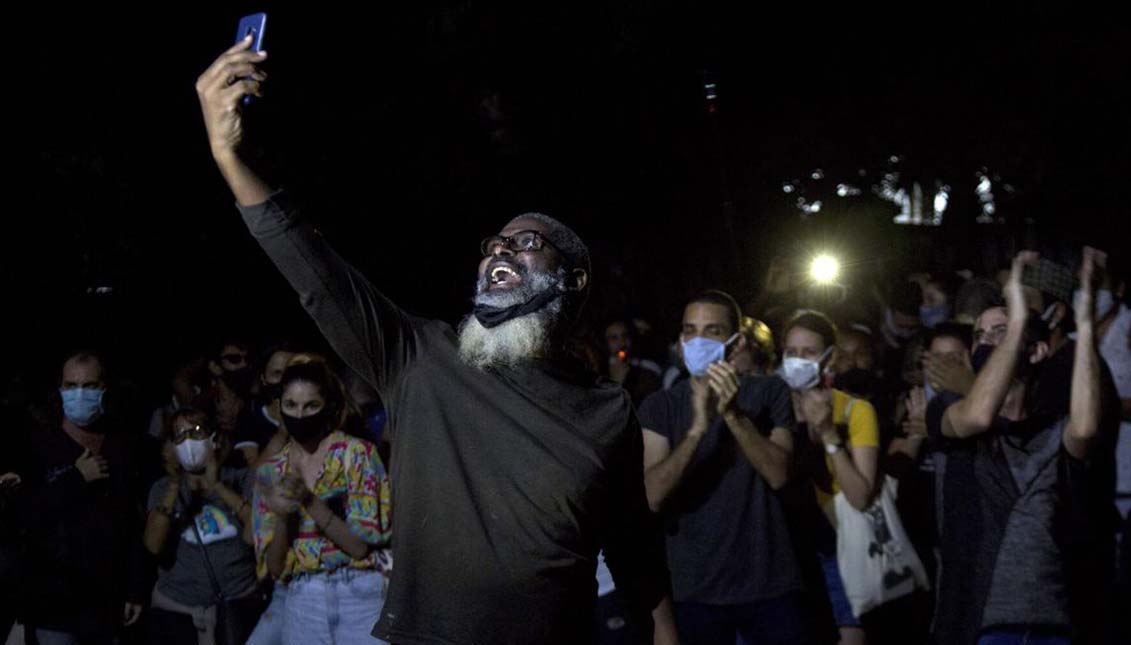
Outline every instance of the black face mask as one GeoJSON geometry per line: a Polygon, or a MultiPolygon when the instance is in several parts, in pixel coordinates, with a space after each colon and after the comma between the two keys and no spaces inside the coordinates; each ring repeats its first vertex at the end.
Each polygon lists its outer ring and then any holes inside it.
{"type": "Polygon", "coordinates": [[[876,378],[872,372],[868,370],[858,368],[854,368],[837,374],[834,379],[834,387],[845,391],[858,397],[869,398],[874,394],[875,390],[876,378]]]}
{"type": "Polygon", "coordinates": [[[314,414],[303,417],[296,417],[286,413],[282,413],[284,427],[293,440],[301,444],[306,444],[319,439],[326,434],[328,427],[328,411],[324,409],[314,414]]]}
{"type": "Polygon", "coordinates": [[[488,305],[476,304],[473,309],[473,314],[481,325],[486,328],[493,328],[512,319],[533,313],[540,310],[555,299],[561,296],[562,292],[555,289],[548,289],[537,294],[528,301],[508,307],[501,308],[488,305]]]}
{"type": "Polygon", "coordinates": [[[246,399],[250,396],[253,384],[255,379],[255,375],[250,368],[244,367],[236,370],[224,371],[220,377],[227,386],[239,397],[246,399]]]}
{"type": "Polygon", "coordinates": [[[979,373],[986,364],[996,347],[992,345],[980,344],[977,347],[971,357],[971,363],[975,373],[979,373]]]}

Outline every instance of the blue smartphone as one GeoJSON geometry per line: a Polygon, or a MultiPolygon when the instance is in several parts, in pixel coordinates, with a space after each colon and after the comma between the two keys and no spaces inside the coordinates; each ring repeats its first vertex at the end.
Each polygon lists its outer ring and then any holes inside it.
{"type": "MultiPolygon", "coordinates": [[[[257,52],[262,51],[267,15],[263,12],[247,15],[240,19],[237,30],[236,43],[240,42],[250,34],[252,37],[252,42],[248,51],[257,52]]],[[[243,97],[242,101],[245,106],[251,103],[253,97],[248,95],[243,97]]]]}

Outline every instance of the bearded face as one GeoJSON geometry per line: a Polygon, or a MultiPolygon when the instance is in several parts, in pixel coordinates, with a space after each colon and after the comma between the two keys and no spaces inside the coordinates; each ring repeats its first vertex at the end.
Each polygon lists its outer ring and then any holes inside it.
{"type": "MultiPolygon", "coordinates": [[[[463,362],[479,368],[512,366],[546,353],[555,331],[563,320],[563,297],[553,299],[536,311],[513,318],[493,327],[485,327],[474,315],[468,316],[459,327],[459,353],[463,362]]],[[[509,264],[505,270],[487,271],[476,283],[475,305],[502,309],[519,306],[547,293],[565,294],[567,273],[563,267],[553,271],[535,271],[518,264],[509,264]],[[505,289],[493,288],[492,280],[504,280],[512,283],[505,289]]]]}

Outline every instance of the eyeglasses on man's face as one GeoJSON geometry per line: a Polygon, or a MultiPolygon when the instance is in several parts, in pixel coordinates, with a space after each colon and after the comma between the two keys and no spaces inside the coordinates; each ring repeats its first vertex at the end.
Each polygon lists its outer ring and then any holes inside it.
{"type": "Polygon", "coordinates": [[[539,251],[547,247],[551,248],[560,253],[562,252],[545,236],[538,231],[530,230],[523,230],[509,236],[494,235],[482,240],[480,249],[483,257],[489,257],[495,255],[504,248],[514,253],[539,251]]]}

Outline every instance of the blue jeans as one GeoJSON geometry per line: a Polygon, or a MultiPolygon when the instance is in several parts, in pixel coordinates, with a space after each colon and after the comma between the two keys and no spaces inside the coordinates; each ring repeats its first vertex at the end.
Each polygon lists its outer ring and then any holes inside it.
{"type": "Polygon", "coordinates": [[[1070,645],[1071,641],[1069,637],[1055,631],[1028,629],[1004,629],[1000,630],[991,630],[982,634],[977,641],[977,645],[1070,645]]]}
{"type": "Polygon", "coordinates": [[[833,612],[835,621],[838,627],[860,627],[861,623],[855,616],[847,596],[843,581],[839,572],[837,557],[835,553],[829,554],[818,552],[818,557],[823,571],[828,596],[833,612]]]}
{"type": "Polygon", "coordinates": [[[285,610],[287,589],[285,585],[276,582],[274,586],[270,604],[261,616],[254,630],[245,645],[282,645],[283,641],[282,633],[285,616],[285,610]]]}
{"type": "Polygon", "coordinates": [[[89,643],[104,643],[109,644],[118,642],[116,638],[109,636],[102,638],[83,638],[71,633],[59,631],[37,628],[35,631],[37,641],[41,645],[85,645],[89,643]]]}
{"type": "Polygon", "coordinates": [[[299,576],[287,585],[284,613],[282,641],[283,645],[378,645],[385,642],[372,637],[371,631],[378,619],[386,597],[387,579],[378,572],[343,568],[333,572],[299,576]]]}
{"type": "Polygon", "coordinates": [[[800,594],[796,593],[764,601],[739,605],[710,605],[698,603],[680,602],[674,604],[676,624],[682,645],[736,643],[736,635],[740,635],[747,645],[802,645],[811,642],[800,594]]]}

